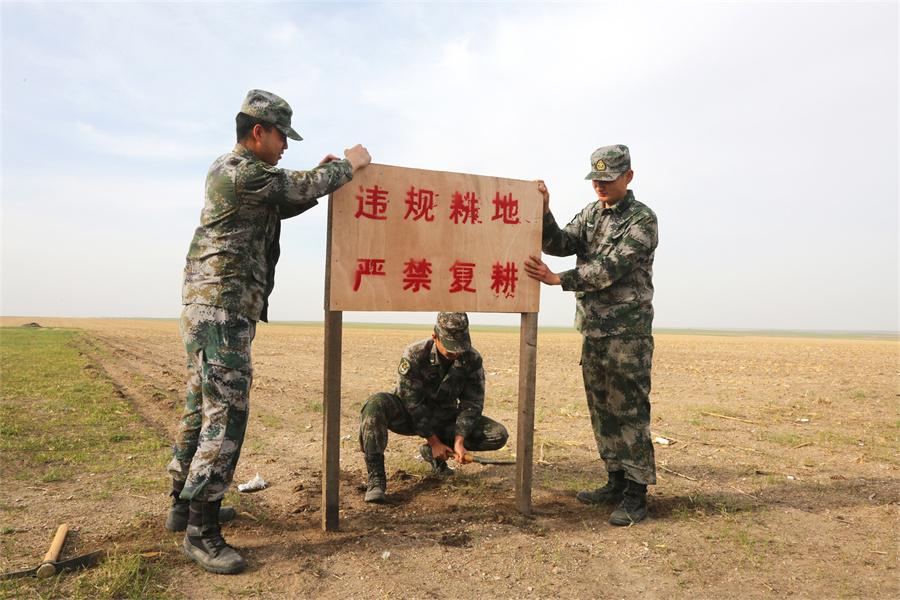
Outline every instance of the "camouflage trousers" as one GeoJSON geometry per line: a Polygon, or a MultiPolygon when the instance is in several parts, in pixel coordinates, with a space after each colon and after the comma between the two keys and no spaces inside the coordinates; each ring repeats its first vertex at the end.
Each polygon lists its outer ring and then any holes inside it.
{"type": "MultiPolygon", "coordinates": [[[[361,450],[367,454],[383,454],[388,444],[388,431],[407,436],[417,435],[414,430],[412,420],[399,397],[392,393],[376,393],[368,398],[361,410],[359,439],[361,450]]],[[[496,450],[502,448],[507,442],[508,432],[502,424],[482,415],[464,441],[466,450],[481,451],[496,450]]],[[[435,433],[442,442],[452,448],[455,440],[455,415],[448,415],[447,421],[433,423],[435,433]]]]}
{"type": "Polygon", "coordinates": [[[184,307],[180,323],[181,332],[186,350],[189,373],[185,405],[173,451],[173,458],[167,468],[173,479],[186,482],[180,498],[187,500],[214,501],[221,498],[231,483],[242,445],[248,420],[249,396],[252,380],[251,345],[255,335],[256,322],[239,314],[206,305],[190,304],[184,307]]]}
{"type": "Polygon", "coordinates": [[[656,484],[654,452],[650,430],[650,407],[651,371],[654,343],[652,335],[635,336],[584,337],[581,363],[591,423],[600,455],[605,462],[607,471],[625,471],[627,478],[641,484],[656,484]]]}

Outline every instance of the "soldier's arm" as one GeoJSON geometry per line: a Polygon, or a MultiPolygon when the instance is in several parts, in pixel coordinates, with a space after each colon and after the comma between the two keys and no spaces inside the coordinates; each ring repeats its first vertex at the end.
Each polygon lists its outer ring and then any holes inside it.
{"type": "Polygon", "coordinates": [[[344,159],[321,164],[307,171],[296,171],[270,166],[257,161],[236,176],[236,184],[239,193],[245,201],[263,204],[273,204],[279,206],[279,214],[282,219],[293,217],[316,205],[317,199],[331,193],[350,181],[354,175],[350,160],[344,159]]]}
{"type": "Polygon", "coordinates": [[[317,200],[300,205],[278,205],[279,218],[282,220],[288,219],[298,215],[315,206],[319,203],[317,200]]]}
{"type": "MultiPolygon", "coordinates": [[[[345,150],[345,159],[341,159],[333,154],[327,154],[313,171],[327,165],[334,165],[340,168],[338,174],[331,173],[331,179],[324,182],[325,191],[315,197],[320,197],[332,192],[351,180],[355,172],[371,164],[371,157],[367,149],[359,144],[345,150]],[[349,166],[349,175],[343,180],[339,179],[347,175],[345,166],[349,166]]],[[[289,197],[289,203],[279,205],[279,215],[282,220],[295,216],[316,205],[316,201],[298,204],[291,202],[289,197]]],[[[310,172],[289,171],[289,173],[297,175],[302,179],[303,175],[310,172]]]]}
{"type": "MultiPolygon", "coordinates": [[[[563,230],[559,228],[549,207],[545,203],[545,210],[543,218],[542,241],[542,249],[544,253],[556,256],[568,256],[574,254],[581,256],[587,252],[587,241],[583,234],[584,224],[589,206],[579,212],[563,230]]],[[[560,285],[560,280],[539,257],[531,254],[525,262],[524,267],[528,276],[549,285],[560,285]]]]}
{"type": "Polygon", "coordinates": [[[568,256],[580,253],[585,247],[585,242],[581,234],[583,223],[583,211],[577,214],[567,226],[561,229],[558,225],[552,213],[548,211],[543,215],[542,240],[542,249],[544,253],[555,256],[568,256]]]}
{"type": "Polygon", "coordinates": [[[399,396],[411,418],[416,435],[427,438],[435,435],[431,422],[431,409],[427,404],[424,392],[424,383],[417,364],[408,352],[404,352],[398,368],[399,377],[398,382],[398,388],[399,396]]]}
{"type": "Polygon", "coordinates": [[[656,248],[658,239],[656,218],[654,214],[648,213],[633,220],[622,234],[612,251],[607,255],[597,254],[574,269],[558,273],[563,290],[576,291],[598,291],[608,287],[635,268],[637,264],[651,254],[656,248]]]}
{"type": "Polygon", "coordinates": [[[456,419],[455,434],[466,439],[481,416],[483,411],[485,391],[485,378],[481,356],[477,353],[459,397],[459,407],[460,411],[456,419]]]}
{"type": "Polygon", "coordinates": [[[542,195],[543,207],[542,249],[545,253],[557,256],[568,256],[576,253],[580,249],[579,238],[581,213],[564,229],[559,228],[550,209],[550,196],[544,180],[536,180],[537,188],[542,195]]]}

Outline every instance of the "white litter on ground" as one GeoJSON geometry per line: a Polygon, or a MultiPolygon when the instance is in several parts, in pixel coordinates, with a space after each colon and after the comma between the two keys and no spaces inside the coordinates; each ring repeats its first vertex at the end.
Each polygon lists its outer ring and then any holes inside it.
{"type": "Polygon", "coordinates": [[[257,473],[250,481],[238,485],[238,491],[240,492],[249,493],[259,491],[265,489],[269,484],[257,473]]]}

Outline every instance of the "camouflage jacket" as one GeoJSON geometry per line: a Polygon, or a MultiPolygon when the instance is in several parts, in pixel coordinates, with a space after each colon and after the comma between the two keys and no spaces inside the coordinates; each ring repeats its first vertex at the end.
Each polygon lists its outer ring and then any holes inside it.
{"type": "Polygon", "coordinates": [[[561,230],[550,212],[545,215],[543,221],[542,246],[545,253],[556,256],[577,255],[576,268],[559,274],[563,289],[576,292],[576,328],[587,337],[652,334],[653,299],[652,269],[654,254],[658,241],[657,218],[652,210],[634,198],[632,191],[628,190],[625,198],[609,208],[603,208],[600,201],[591,202],[561,230]]]}
{"type": "Polygon", "coordinates": [[[274,274],[280,251],[279,241],[281,220],[296,216],[317,204],[317,198],[329,194],[352,179],[352,171],[349,161],[341,160],[318,166],[309,171],[292,171],[271,166],[257,158],[249,149],[238,143],[231,152],[220,157],[210,167],[206,181],[205,203],[201,215],[201,224],[196,230],[186,258],[182,296],[182,304],[200,304],[214,306],[237,312],[253,320],[267,321],[268,298],[274,286],[274,274]]]}
{"type": "Polygon", "coordinates": [[[461,354],[446,367],[441,364],[433,339],[428,338],[409,345],[404,352],[398,367],[399,377],[395,394],[399,396],[411,418],[416,434],[423,437],[434,435],[439,425],[455,421],[455,434],[467,437],[482,414],[485,390],[485,380],[481,355],[473,348],[461,354]]]}

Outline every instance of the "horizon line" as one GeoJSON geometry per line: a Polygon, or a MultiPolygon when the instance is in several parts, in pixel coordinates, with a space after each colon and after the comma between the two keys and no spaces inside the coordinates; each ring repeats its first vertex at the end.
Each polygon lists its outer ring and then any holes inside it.
{"type": "MultiPolygon", "coordinates": [[[[730,327],[676,327],[653,327],[653,333],[668,334],[717,335],[758,335],[787,336],[794,335],[802,337],[825,336],[839,337],[844,336],[862,336],[884,338],[900,338],[900,330],[885,330],[873,329],[869,330],[835,329],[775,328],[768,327],[756,328],[730,327]]],[[[1,319],[38,319],[42,318],[59,319],[147,320],[152,321],[178,321],[178,317],[88,317],[54,316],[46,315],[40,316],[0,315],[1,319]]],[[[365,321],[343,321],[343,326],[359,327],[413,329],[431,326],[426,323],[371,322],[365,321]]],[[[267,324],[274,325],[324,326],[324,320],[272,320],[267,324]]],[[[474,324],[470,326],[474,330],[514,331],[519,329],[519,325],[474,324]]],[[[573,325],[538,325],[539,330],[577,333],[573,325]]]]}

